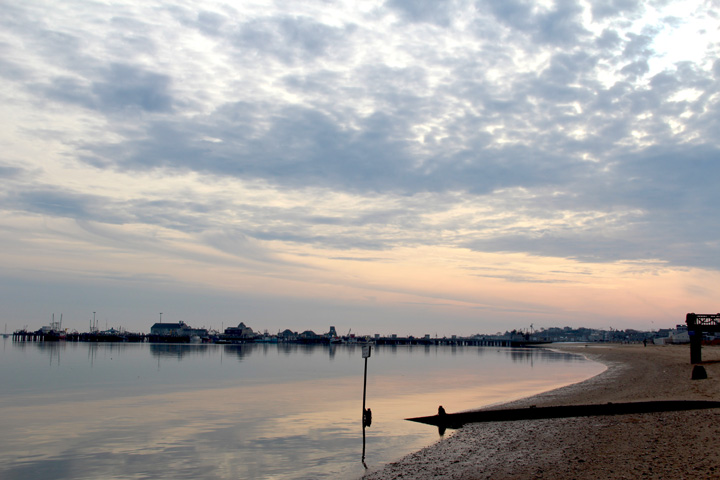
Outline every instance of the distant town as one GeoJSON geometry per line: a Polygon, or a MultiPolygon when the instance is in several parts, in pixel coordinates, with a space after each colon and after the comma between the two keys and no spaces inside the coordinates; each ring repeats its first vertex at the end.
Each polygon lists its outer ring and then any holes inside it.
{"type": "MultiPolygon", "coordinates": [[[[554,327],[535,330],[531,327],[527,329],[507,331],[503,333],[462,336],[455,335],[439,337],[426,334],[419,336],[379,335],[356,335],[350,330],[345,334],[339,334],[334,326],[330,326],[327,332],[319,333],[309,330],[299,332],[288,329],[271,335],[267,330],[259,332],[241,322],[237,326],[225,328],[221,331],[190,326],[181,321],[176,323],[156,323],[151,326],[149,334],[129,332],[112,328],[101,331],[94,322],[88,332],[69,331],[62,328],[62,317],[56,322],[53,316],[53,321],[38,330],[30,331],[26,328],[12,333],[14,341],[61,341],[112,342],[195,343],[232,344],[249,343],[349,344],[360,343],[382,345],[466,345],[489,346],[530,346],[558,342],[598,342],[659,344],[674,343],[689,343],[690,339],[686,325],[654,331],[625,330],[560,327],[554,327]]],[[[720,337],[705,337],[705,342],[720,343],[720,337]]]]}

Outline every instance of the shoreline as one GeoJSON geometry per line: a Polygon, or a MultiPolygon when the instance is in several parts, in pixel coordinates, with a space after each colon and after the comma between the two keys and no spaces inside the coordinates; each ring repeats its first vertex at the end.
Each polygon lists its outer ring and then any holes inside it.
{"type": "MultiPolygon", "coordinates": [[[[367,480],[452,478],[466,480],[483,479],[521,479],[674,478],[720,478],[720,454],[714,447],[720,432],[720,409],[705,410],[664,412],[607,416],[581,417],[468,424],[432,445],[363,476],[367,480]]],[[[545,348],[581,355],[607,366],[606,370],[587,380],[487,409],[538,406],[572,405],[665,400],[720,400],[720,348],[703,346],[703,357],[708,376],[707,380],[691,380],[692,367],[688,345],[657,346],[601,344],[552,344],[545,348]]]]}

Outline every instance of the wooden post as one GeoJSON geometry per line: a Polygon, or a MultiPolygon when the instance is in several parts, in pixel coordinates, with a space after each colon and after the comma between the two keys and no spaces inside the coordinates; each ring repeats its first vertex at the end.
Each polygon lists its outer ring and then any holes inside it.
{"type": "Polygon", "coordinates": [[[688,327],[688,332],[690,339],[690,348],[691,364],[699,364],[702,360],[702,329],[697,329],[697,315],[694,313],[688,313],[686,316],[686,323],[688,327]]]}
{"type": "Polygon", "coordinates": [[[690,337],[690,348],[691,364],[697,364],[702,362],[702,332],[695,330],[688,332],[690,337]]]}

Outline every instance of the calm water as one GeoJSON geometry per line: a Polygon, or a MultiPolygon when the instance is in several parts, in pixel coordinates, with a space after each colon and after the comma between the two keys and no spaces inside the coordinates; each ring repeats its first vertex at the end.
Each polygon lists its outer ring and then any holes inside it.
{"type": "MultiPolygon", "coordinates": [[[[364,359],[358,346],[244,345],[177,345],[58,343],[21,343],[3,338],[0,357],[0,473],[1,479],[147,479],[151,478],[278,479],[359,478],[365,471],[361,459],[363,445],[361,421],[364,359]]],[[[441,403],[449,413],[519,398],[587,378],[604,370],[602,366],[577,357],[539,349],[516,349],[485,347],[414,347],[375,347],[368,362],[367,405],[373,412],[373,424],[366,431],[366,465],[372,470],[440,439],[435,428],[402,420],[408,417],[434,414],[441,403]]]]}

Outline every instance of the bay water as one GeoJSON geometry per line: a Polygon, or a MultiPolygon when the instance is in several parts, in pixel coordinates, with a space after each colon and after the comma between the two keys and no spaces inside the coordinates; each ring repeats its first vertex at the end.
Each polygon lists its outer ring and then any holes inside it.
{"type": "Polygon", "coordinates": [[[365,430],[363,446],[362,403],[365,361],[358,345],[319,346],[291,344],[185,345],[134,343],[15,342],[7,338],[0,340],[0,478],[8,480],[35,478],[72,479],[142,479],[165,478],[221,479],[316,479],[355,478],[441,439],[436,428],[403,419],[435,414],[440,404],[449,413],[505,402],[580,381],[600,373],[605,367],[580,357],[541,348],[422,346],[376,346],[367,362],[367,405],[372,411],[372,425],[365,430]]]}

